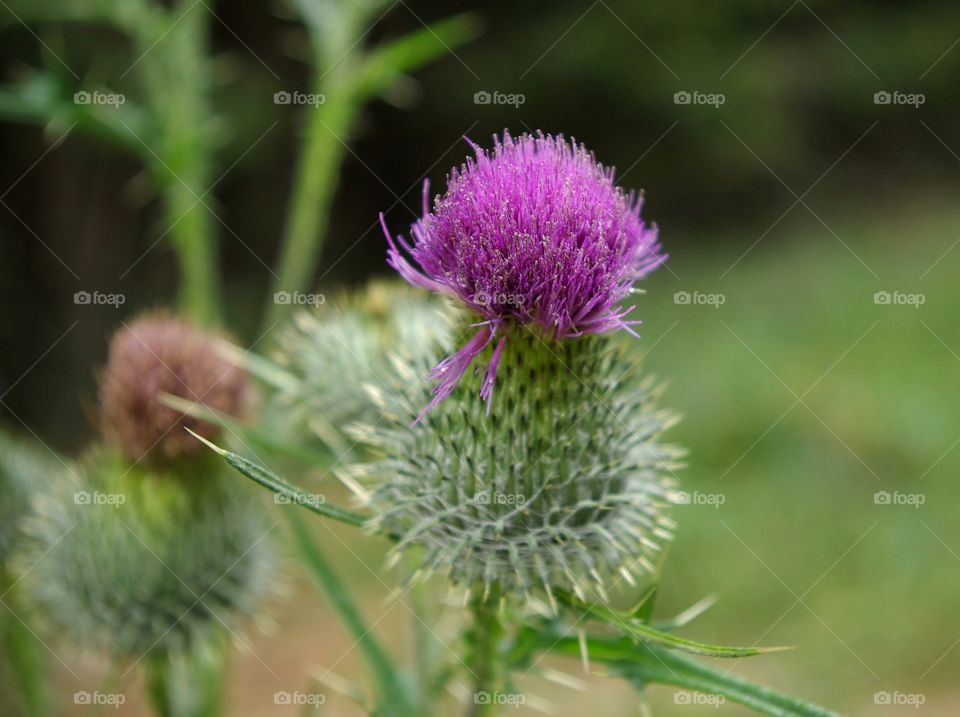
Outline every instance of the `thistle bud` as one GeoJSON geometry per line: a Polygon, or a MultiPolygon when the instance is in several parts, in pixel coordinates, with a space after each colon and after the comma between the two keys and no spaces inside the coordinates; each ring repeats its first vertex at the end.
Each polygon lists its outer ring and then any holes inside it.
{"type": "Polygon", "coordinates": [[[297,314],[292,325],[281,336],[276,361],[294,379],[277,387],[276,400],[278,417],[300,427],[317,426],[318,420],[329,426],[342,426],[356,420],[374,421],[376,409],[369,388],[382,386],[387,378],[394,375],[391,360],[392,355],[416,363],[434,355],[437,346],[446,348],[450,345],[448,312],[443,303],[395,282],[376,281],[370,284],[363,292],[342,297],[333,307],[324,305],[297,314]]]}
{"type": "Polygon", "coordinates": [[[81,648],[94,647],[123,658],[138,659],[150,654],[181,654],[220,634],[225,625],[232,630],[241,618],[254,615],[261,600],[273,591],[275,562],[267,524],[258,505],[223,476],[206,476],[204,481],[191,480],[191,476],[159,474],[136,467],[116,455],[101,454],[58,481],[53,489],[36,499],[34,514],[26,521],[24,549],[20,558],[28,568],[23,577],[45,626],[81,648]]]}

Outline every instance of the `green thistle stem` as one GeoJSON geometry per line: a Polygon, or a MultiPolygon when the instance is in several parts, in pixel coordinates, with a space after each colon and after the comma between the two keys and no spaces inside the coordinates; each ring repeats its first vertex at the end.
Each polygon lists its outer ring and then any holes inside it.
{"type": "Polygon", "coordinates": [[[215,324],[219,317],[219,264],[217,247],[207,208],[197,201],[194,192],[181,185],[170,185],[166,191],[166,207],[165,211],[173,245],[176,251],[180,270],[180,284],[178,302],[184,312],[203,324],[215,324]]]}
{"type": "Polygon", "coordinates": [[[376,713],[385,717],[410,717],[418,713],[413,698],[395,666],[372,633],[372,627],[367,625],[357,608],[355,600],[320,550],[305,524],[296,512],[287,510],[286,515],[289,522],[297,549],[315,584],[336,611],[353,637],[377,684],[379,708],[376,713]]]}
{"type": "MultiPolygon", "coordinates": [[[[476,35],[476,24],[471,16],[465,14],[446,19],[370,49],[362,42],[365,30],[383,5],[376,2],[344,2],[337,5],[337,22],[328,22],[326,11],[317,11],[315,2],[295,0],[292,4],[299,9],[309,32],[315,53],[313,91],[324,96],[324,103],[308,112],[308,120],[287,214],[281,251],[273,291],[297,292],[308,287],[321,255],[340,168],[346,151],[350,130],[365,102],[390,87],[397,78],[436,58],[444,56],[476,35]]],[[[287,314],[292,305],[272,302],[265,315],[263,329],[267,331],[287,314]]]]}
{"type": "Polygon", "coordinates": [[[0,593],[4,601],[0,609],[0,687],[9,690],[9,701],[14,714],[22,714],[31,717],[41,717],[52,713],[50,693],[48,688],[44,661],[39,648],[40,644],[29,628],[16,613],[22,609],[15,580],[5,567],[0,566],[0,593]]]}
{"type": "Polygon", "coordinates": [[[148,694],[156,715],[160,717],[216,717],[222,713],[226,658],[229,641],[222,636],[217,640],[181,655],[172,655],[164,650],[150,653],[144,661],[148,694]]]}
{"type": "MultiPolygon", "coordinates": [[[[325,95],[325,103],[310,111],[302,155],[299,161],[285,229],[274,292],[281,291],[295,292],[305,289],[309,285],[319,259],[326,230],[338,172],[345,150],[346,135],[356,113],[356,107],[348,87],[349,77],[330,80],[317,86],[316,92],[325,95]]],[[[290,306],[275,302],[271,294],[265,329],[283,318],[290,306]]]]}
{"type": "MultiPolygon", "coordinates": [[[[110,665],[97,691],[102,694],[107,694],[112,692],[118,683],[120,674],[120,667],[114,660],[110,665]]],[[[107,705],[100,704],[93,707],[85,717],[99,717],[107,705]]]]}
{"type": "Polygon", "coordinates": [[[210,75],[208,52],[208,35],[212,12],[202,3],[190,8],[183,2],[167,14],[140,0],[125,21],[141,59],[135,64],[135,70],[148,91],[145,98],[146,109],[151,121],[149,132],[143,137],[126,127],[135,137],[134,143],[150,169],[163,198],[166,231],[176,252],[180,269],[179,304],[184,311],[203,324],[217,324],[220,318],[220,284],[217,241],[209,194],[214,142],[211,134],[210,75]]]}
{"type": "Polygon", "coordinates": [[[467,664],[474,680],[474,689],[467,711],[468,717],[488,717],[496,714],[498,706],[496,696],[502,689],[504,682],[504,657],[501,653],[501,647],[505,632],[505,628],[497,612],[500,600],[500,589],[498,584],[494,583],[486,595],[482,587],[475,590],[470,606],[473,622],[466,635],[470,651],[467,664]]]}

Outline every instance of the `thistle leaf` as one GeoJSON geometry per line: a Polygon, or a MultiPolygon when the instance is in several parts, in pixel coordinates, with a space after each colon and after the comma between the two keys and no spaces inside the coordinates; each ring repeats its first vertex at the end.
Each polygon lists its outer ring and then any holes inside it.
{"type": "Polygon", "coordinates": [[[637,620],[646,623],[650,622],[658,590],[658,584],[655,583],[647,589],[634,608],[630,609],[630,614],[637,620]]]}
{"type": "Polygon", "coordinates": [[[248,350],[244,350],[224,340],[218,347],[217,351],[220,356],[231,363],[240,365],[252,375],[277,390],[296,390],[298,382],[296,377],[274,363],[248,350]]]}
{"type": "Polygon", "coordinates": [[[199,419],[220,427],[240,437],[252,445],[274,453],[282,454],[309,465],[325,465],[331,461],[330,455],[282,440],[268,433],[245,424],[230,415],[200,403],[171,394],[160,394],[158,398],[163,404],[188,416],[199,419]]]}
{"type": "Polygon", "coordinates": [[[221,448],[190,430],[186,429],[192,435],[225,459],[229,465],[246,477],[281,497],[287,502],[301,506],[320,515],[358,527],[364,526],[367,522],[365,517],[357,513],[329,504],[312,494],[307,493],[292,485],[269,470],[246,459],[239,455],[221,448]]]}
{"type": "MultiPolygon", "coordinates": [[[[770,717],[841,717],[838,713],[749,682],[695,661],[675,651],[646,643],[636,644],[628,638],[593,636],[587,638],[591,660],[608,666],[612,674],[628,680],[639,690],[652,683],[664,684],[709,694],[720,695],[770,717]]],[[[543,631],[530,630],[536,634],[526,636],[525,643],[528,647],[535,642],[538,650],[578,658],[580,654],[579,638],[570,634],[564,635],[551,630],[543,631]]],[[[528,653],[520,659],[528,659],[532,653],[528,653]]]]}
{"type": "Polygon", "coordinates": [[[464,13],[437,22],[378,47],[369,54],[362,69],[357,94],[361,97],[368,97],[384,91],[400,76],[413,72],[434,59],[476,38],[479,33],[479,24],[476,17],[469,13],[464,13]]]}
{"type": "Polygon", "coordinates": [[[151,131],[145,111],[131,100],[120,105],[107,108],[91,104],[78,104],[66,80],[50,72],[31,71],[21,81],[0,86],[0,117],[8,121],[26,123],[47,128],[57,139],[74,128],[137,154],[143,154],[143,146],[135,137],[150,137],[151,131]]]}
{"type": "Polygon", "coordinates": [[[669,648],[711,657],[730,658],[747,657],[765,653],[790,649],[785,647],[768,648],[755,646],[743,647],[712,645],[681,638],[655,628],[636,618],[631,613],[622,613],[598,603],[591,604],[582,601],[564,590],[555,589],[554,594],[558,602],[587,617],[611,626],[628,635],[637,641],[656,644],[669,648]]]}

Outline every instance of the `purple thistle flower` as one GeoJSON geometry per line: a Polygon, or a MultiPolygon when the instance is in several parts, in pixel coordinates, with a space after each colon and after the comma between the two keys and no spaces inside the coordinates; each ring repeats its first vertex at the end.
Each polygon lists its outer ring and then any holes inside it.
{"type": "Polygon", "coordinates": [[[429,210],[427,182],[423,190],[423,217],[412,226],[413,246],[401,236],[391,237],[381,212],[380,220],[389,245],[388,262],[407,282],[457,298],[480,317],[475,334],[463,347],[433,368],[428,376],[435,381],[434,396],[420,417],[450,395],[475,357],[499,336],[481,385],[481,395],[490,407],[499,359],[505,347],[508,330],[514,326],[538,326],[549,338],[562,339],[623,329],[634,334],[627,316],[634,307],[618,305],[632,290],[634,281],[647,275],[666,260],[657,239],[656,225],[648,227],[641,218],[642,197],[615,187],[613,170],[602,166],[586,148],[560,136],[524,134],[515,139],[507,131],[490,152],[470,143],[477,156],[449,174],[447,192],[435,199],[433,213],[429,210]]]}

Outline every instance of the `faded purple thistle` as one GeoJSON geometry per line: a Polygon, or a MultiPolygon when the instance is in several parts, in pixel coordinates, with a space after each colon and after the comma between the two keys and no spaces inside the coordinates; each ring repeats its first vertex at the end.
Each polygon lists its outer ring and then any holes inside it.
{"type": "Polygon", "coordinates": [[[429,209],[429,183],[423,187],[423,217],[412,226],[413,246],[402,237],[392,238],[381,213],[381,224],[389,244],[388,263],[412,284],[456,297],[480,317],[475,334],[466,344],[431,370],[429,377],[436,382],[434,396],[420,417],[450,395],[473,360],[499,336],[481,384],[481,396],[490,406],[498,365],[511,326],[538,326],[548,338],[561,339],[622,329],[631,333],[634,322],[625,318],[634,307],[618,304],[632,291],[633,284],[664,262],[655,226],[648,227],[641,218],[642,196],[625,192],[614,184],[614,169],[603,167],[585,147],[561,136],[523,134],[515,139],[507,131],[490,152],[470,143],[477,156],[449,174],[446,194],[436,197],[432,213],[429,209]]]}

